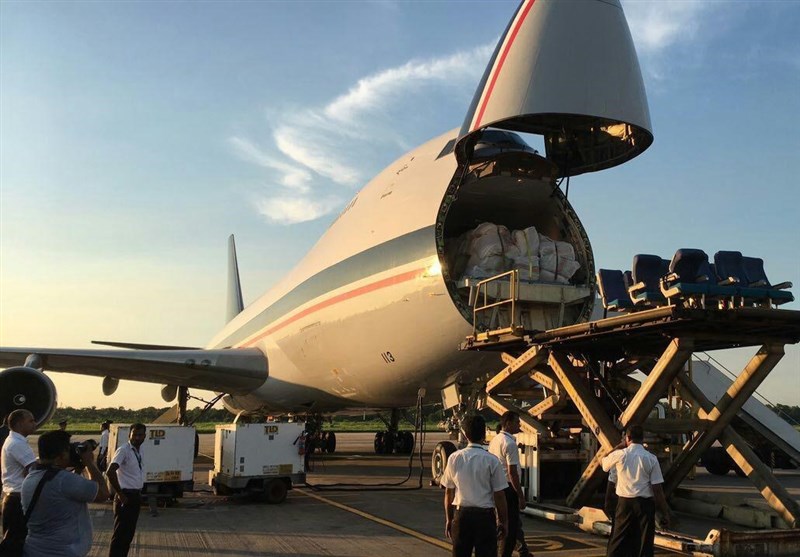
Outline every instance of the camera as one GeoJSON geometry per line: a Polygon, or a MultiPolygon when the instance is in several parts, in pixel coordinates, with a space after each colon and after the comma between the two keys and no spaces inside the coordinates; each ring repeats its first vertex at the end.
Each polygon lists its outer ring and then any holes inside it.
{"type": "Polygon", "coordinates": [[[83,463],[81,460],[81,455],[87,451],[92,452],[98,445],[98,443],[92,439],[80,442],[74,442],[70,443],[70,449],[69,453],[70,459],[70,466],[77,468],[83,468],[83,463]]]}

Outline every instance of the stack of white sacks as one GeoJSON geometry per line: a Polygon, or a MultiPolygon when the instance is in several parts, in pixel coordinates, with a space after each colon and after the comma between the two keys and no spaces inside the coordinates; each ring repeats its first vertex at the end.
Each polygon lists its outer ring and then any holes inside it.
{"type": "Polygon", "coordinates": [[[538,233],[534,226],[511,232],[504,226],[491,223],[483,223],[475,229],[464,234],[458,243],[460,254],[467,256],[468,260],[464,276],[479,278],[488,277],[513,269],[519,270],[520,279],[531,281],[553,282],[566,284],[581,265],[576,261],[573,246],[567,242],[555,241],[544,235],[538,233]]]}

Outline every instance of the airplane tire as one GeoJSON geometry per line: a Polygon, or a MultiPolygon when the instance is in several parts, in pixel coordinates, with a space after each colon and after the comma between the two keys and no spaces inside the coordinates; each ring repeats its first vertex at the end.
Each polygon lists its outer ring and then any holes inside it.
{"type": "Polygon", "coordinates": [[[432,477],[434,482],[438,485],[444,473],[449,456],[456,451],[456,446],[451,442],[446,441],[437,443],[432,454],[432,477]]]}
{"type": "Polygon", "coordinates": [[[408,431],[404,433],[403,441],[404,439],[403,448],[403,454],[412,454],[414,449],[415,439],[413,433],[408,431]]]}
{"type": "Polygon", "coordinates": [[[336,449],[336,436],[334,432],[328,432],[325,447],[326,452],[330,454],[334,453],[336,449]]]}
{"type": "Polygon", "coordinates": [[[374,450],[375,454],[383,454],[384,450],[384,432],[378,432],[375,434],[374,445],[374,450]]]}
{"type": "Polygon", "coordinates": [[[394,453],[396,449],[397,440],[398,440],[397,436],[394,432],[388,431],[384,433],[384,447],[383,454],[389,455],[394,453]]]}
{"type": "Polygon", "coordinates": [[[273,479],[266,482],[264,488],[264,497],[267,503],[272,504],[278,504],[283,502],[286,498],[288,490],[288,487],[285,481],[281,479],[273,479]]]}
{"type": "Polygon", "coordinates": [[[406,441],[406,437],[405,432],[397,432],[395,439],[395,454],[405,454],[406,441]]]}

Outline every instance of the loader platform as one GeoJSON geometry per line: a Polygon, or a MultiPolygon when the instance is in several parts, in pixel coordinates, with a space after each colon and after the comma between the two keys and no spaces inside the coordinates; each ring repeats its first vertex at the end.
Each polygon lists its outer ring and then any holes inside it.
{"type": "MultiPolygon", "coordinates": [[[[595,502],[606,477],[599,463],[619,441],[623,431],[631,424],[643,424],[648,448],[660,458],[665,479],[664,492],[671,497],[713,443],[721,443],[739,470],[753,482],[772,510],[772,517],[765,520],[773,528],[787,528],[800,534],[800,506],[757,454],[753,437],[768,438],[770,418],[747,422],[738,418],[747,402],[752,406],[754,392],[784,355],[784,345],[800,342],[800,311],[763,307],[702,308],[678,304],[637,311],[546,331],[521,331],[507,327],[468,336],[461,349],[501,351],[506,367],[486,381],[484,405],[499,413],[512,409],[520,413],[525,444],[536,446],[527,459],[523,452],[528,502],[536,506],[546,500],[577,509],[595,502]],[[740,373],[712,395],[703,383],[692,380],[693,353],[741,347],[760,347],[740,373]]],[[[784,444],[791,458],[797,458],[790,445],[784,444]]]]}

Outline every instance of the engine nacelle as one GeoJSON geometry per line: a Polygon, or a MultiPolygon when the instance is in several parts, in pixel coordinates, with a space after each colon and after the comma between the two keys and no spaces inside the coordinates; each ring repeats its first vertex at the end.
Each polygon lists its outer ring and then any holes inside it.
{"type": "Polygon", "coordinates": [[[4,417],[13,411],[19,409],[26,409],[32,412],[37,424],[40,425],[51,418],[57,406],[57,393],[56,388],[51,379],[42,372],[34,368],[21,366],[6,369],[0,373],[0,417],[4,417]]]}

